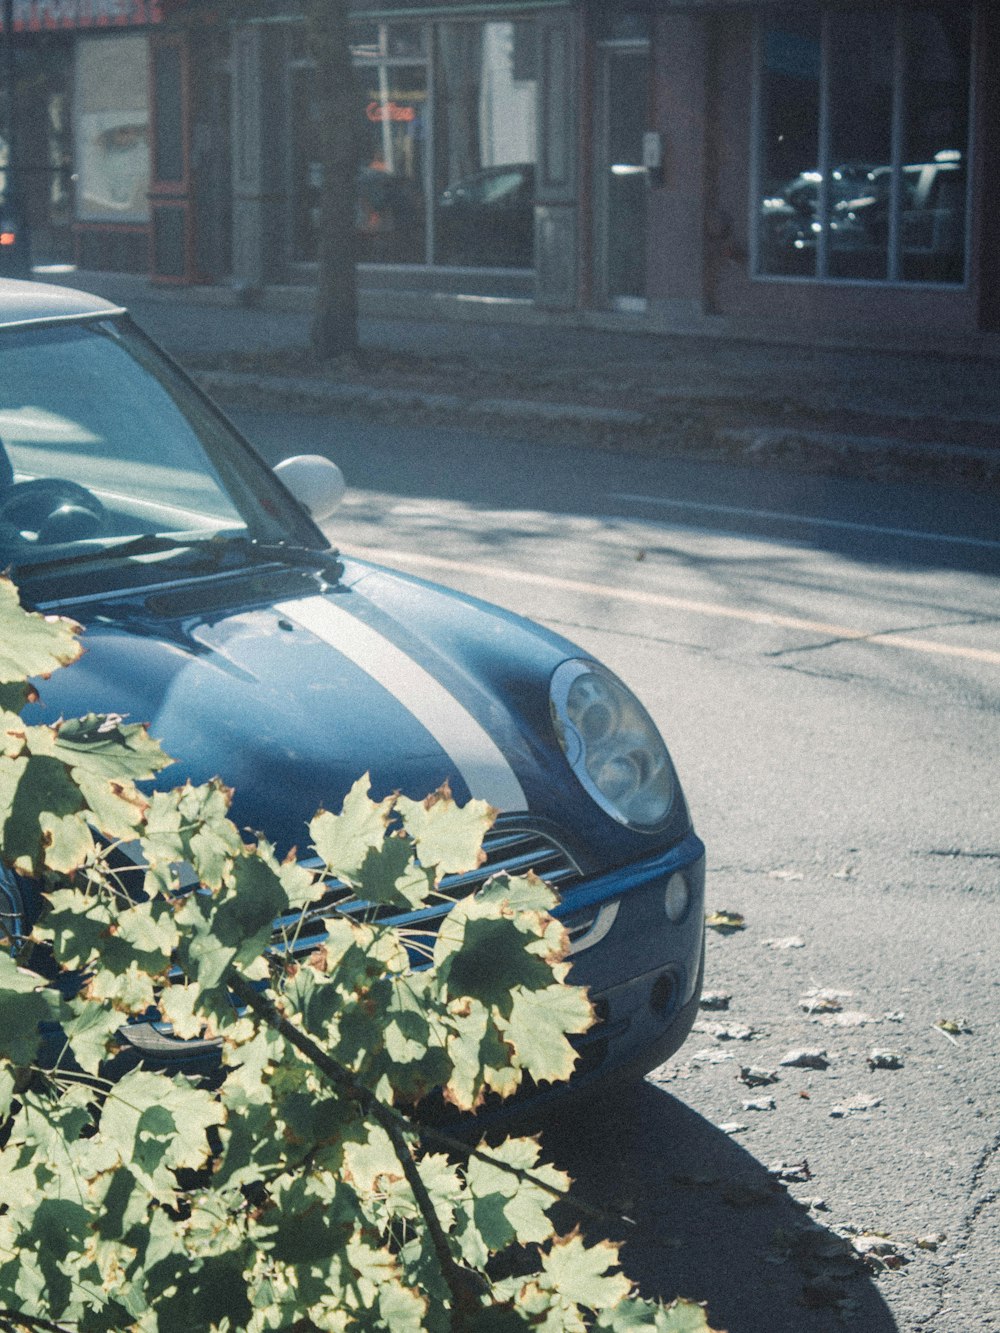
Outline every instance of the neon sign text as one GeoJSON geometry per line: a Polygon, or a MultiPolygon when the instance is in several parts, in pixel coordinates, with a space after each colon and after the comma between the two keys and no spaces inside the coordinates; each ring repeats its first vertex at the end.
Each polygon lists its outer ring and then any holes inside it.
{"type": "Polygon", "coordinates": [[[376,123],[387,121],[400,122],[411,122],[415,120],[417,115],[416,108],[391,101],[384,103],[374,100],[366,106],[366,115],[369,121],[376,123]]]}

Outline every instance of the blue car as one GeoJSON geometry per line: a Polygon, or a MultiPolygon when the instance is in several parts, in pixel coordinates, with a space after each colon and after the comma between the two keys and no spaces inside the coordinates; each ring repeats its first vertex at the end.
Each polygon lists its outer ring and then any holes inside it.
{"type": "MultiPolygon", "coordinates": [[[[282,851],[304,843],[306,823],[320,806],[336,809],[357,777],[368,770],[376,799],[397,790],[418,799],[448,782],[457,801],[483,797],[500,811],[480,870],[450,881],[451,891],[472,891],[493,873],[535,871],[557,889],[573,952],[572,980],[588,986],[601,1021],[580,1040],[576,1085],[641,1074],[667,1059],[686,1038],[697,1009],[702,977],[704,855],[666,747],[644,708],[611,672],[565,639],[493,606],[332,550],[320,529],[344,491],[336,465],[316,456],[292,457],[272,471],[219,411],[122,311],[84,293],[26,282],[0,281],[0,567],[9,569],[30,608],[69,615],[85,627],[85,656],[47,682],[30,721],[109,711],[145,721],[176,763],[159,776],[164,787],[220,776],[235,789],[234,821],[265,833],[282,851]]],[[[211,1054],[205,1043],[180,1041],[151,1023],[127,1028],[132,1047],[150,1059],[193,1068],[211,1054]]],[[[31,917],[28,889],[0,866],[0,912],[31,917]]]]}

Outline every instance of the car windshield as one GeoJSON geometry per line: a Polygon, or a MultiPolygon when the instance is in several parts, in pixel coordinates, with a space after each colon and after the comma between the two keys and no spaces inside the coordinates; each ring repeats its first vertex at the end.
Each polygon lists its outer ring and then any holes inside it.
{"type": "Polygon", "coordinates": [[[89,553],[135,550],[135,537],[151,534],[176,539],[176,547],[226,535],[272,541],[303,541],[303,523],[266,468],[134,326],[123,320],[100,320],[58,326],[13,328],[0,331],[0,566],[26,567],[59,559],[76,562],[89,553]]]}

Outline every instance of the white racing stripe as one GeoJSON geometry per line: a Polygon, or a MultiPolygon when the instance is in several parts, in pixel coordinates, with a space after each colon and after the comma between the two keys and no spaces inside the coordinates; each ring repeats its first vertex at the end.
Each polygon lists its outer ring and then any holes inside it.
{"type": "Polygon", "coordinates": [[[323,596],[275,604],[275,611],[295,622],[344,655],[387,690],[424,727],[447,754],[472,795],[505,812],[527,809],[527,800],[513,769],[491,736],[443,685],[387,638],[323,596]]]}

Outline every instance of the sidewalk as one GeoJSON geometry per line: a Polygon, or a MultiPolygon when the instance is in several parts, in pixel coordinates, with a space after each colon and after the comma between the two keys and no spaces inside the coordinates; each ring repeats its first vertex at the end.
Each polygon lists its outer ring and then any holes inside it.
{"type": "MultiPolygon", "coordinates": [[[[995,485],[1000,479],[1000,339],[958,339],[949,352],[789,343],[760,337],[724,338],[704,333],[650,334],[554,324],[532,309],[501,313],[481,305],[478,320],[391,317],[393,292],[363,293],[359,356],[328,367],[312,362],[308,350],[310,289],[274,289],[254,308],[240,306],[230,288],[155,288],[142,276],[76,272],[51,278],[127,305],[136,319],[215,394],[345,415],[413,413],[488,429],[548,434],[571,431],[606,444],[772,462],[812,470],[924,477],[967,485],[995,485]]],[[[419,303],[396,301],[415,314],[435,307],[429,297],[419,303]]]]}

